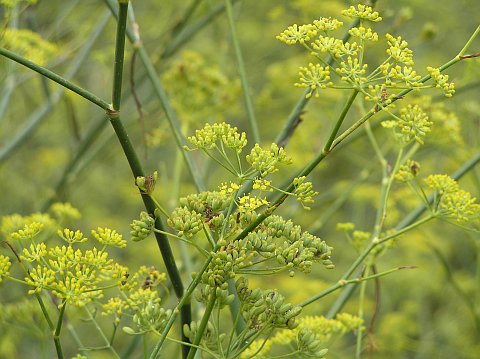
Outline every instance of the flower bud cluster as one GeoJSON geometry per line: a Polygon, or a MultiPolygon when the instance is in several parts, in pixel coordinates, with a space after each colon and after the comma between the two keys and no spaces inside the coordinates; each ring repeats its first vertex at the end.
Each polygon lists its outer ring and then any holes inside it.
{"type": "Polygon", "coordinates": [[[281,147],[274,143],[272,143],[269,150],[262,149],[258,144],[253,147],[249,155],[246,156],[247,162],[251,164],[252,168],[260,172],[262,177],[268,174],[278,172],[278,165],[283,164],[287,165],[292,163],[292,159],[288,157],[285,150],[281,147]]]}
{"type": "Polygon", "coordinates": [[[203,286],[205,287],[200,288],[195,291],[195,298],[197,301],[206,305],[212,298],[214,295],[216,300],[215,305],[217,307],[222,308],[232,303],[235,297],[233,294],[229,294],[228,289],[223,289],[219,287],[212,287],[208,285],[203,286]]]}
{"type": "Polygon", "coordinates": [[[248,281],[242,277],[236,281],[236,286],[239,297],[243,304],[242,308],[244,317],[247,323],[248,327],[257,331],[266,327],[270,329],[277,328],[287,328],[292,329],[296,328],[298,324],[296,318],[300,313],[302,309],[300,306],[294,306],[293,304],[286,302],[285,297],[280,294],[275,290],[268,289],[264,290],[257,288],[251,291],[248,287],[248,281]]]}
{"type": "Polygon", "coordinates": [[[314,202],[313,197],[319,193],[313,190],[313,186],[311,182],[305,182],[306,177],[302,176],[294,179],[293,182],[295,188],[293,192],[298,202],[300,202],[303,208],[308,210],[311,208],[305,205],[310,204],[314,202]]]}
{"type": "Polygon", "coordinates": [[[252,264],[251,259],[255,254],[246,250],[239,242],[234,242],[221,247],[218,251],[212,253],[212,259],[206,271],[202,275],[202,283],[206,284],[213,288],[227,289],[228,285],[227,280],[234,278],[237,271],[242,268],[252,264]]]}
{"type": "Polygon", "coordinates": [[[302,232],[301,226],[295,225],[291,220],[285,221],[281,216],[273,215],[264,220],[266,221],[253,232],[249,233],[243,241],[245,247],[251,250],[257,251],[260,255],[275,258],[281,264],[293,269],[297,269],[303,272],[310,272],[312,264],[316,261],[321,261],[326,268],[333,268],[334,266],[331,260],[331,248],[321,239],[307,232],[302,232]]]}
{"type": "MultiPolygon", "coordinates": [[[[219,343],[223,341],[226,335],[225,333],[218,334],[216,330],[214,325],[209,321],[205,329],[201,340],[201,344],[203,345],[211,351],[215,353],[218,351],[219,343]]],[[[201,321],[194,321],[189,324],[191,325],[185,324],[183,327],[183,332],[188,339],[193,342],[194,338],[195,338],[200,326],[201,321]]]]}
{"type": "Polygon", "coordinates": [[[134,220],[130,225],[131,229],[132,229],[130,233],[133,241],[141,241],[148,237],[152,233],[155,226],[155,219],[146,212],[142,211],[140,214],[140,220],[134,220]]]}
{"type": "Polygon", "coordinates": [[[322,358],[328,353],[328,349],[324,349],[324,344],[318,339],[316,337],[315,333],[310,330],[306,328],[302,328],[297,332],[296,343],[297,347],[300,352],[306,356],[318,358],[322,358]]]}

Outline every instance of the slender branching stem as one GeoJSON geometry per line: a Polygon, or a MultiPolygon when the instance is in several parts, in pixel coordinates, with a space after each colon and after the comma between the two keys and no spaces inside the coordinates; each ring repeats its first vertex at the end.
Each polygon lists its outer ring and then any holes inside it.
{"type": "Polygon", "coordinates": [[[48,78],[66,88],[76,93],[82,97],[103,109],[108,110],[111,106],[97,96],[79,86],[74,84],[62,76],[57,74],[52,71],[33,62],[17,54],[2,47],[0,47],[0,55],[8,58],[48,78]]]}
{"type": "Polygon", "coordinates": [[[217,299],[214,289],[211,294],[201,321],[196,333],[195,337],[192,343],[194,345],[190,349],[188,354],[187,359],[193,359],[197,350],[197,346],[199,345],[208,324],[209,320],[217,299]]]}
{"type": "Polygon", "coordinates": [[[242,51],[240,45],[234,19],[232,1],[230,0],[225,0],[225,4],[227,16],[229,24],[231,36],[235,52],[237,62],[237,66],[240,77],[244,98],[247,115],[254,140],[256,143],[260,143],[260,136],[257,122],[254,110],[252,98],[246,73],[245,68],[242,51]]]}

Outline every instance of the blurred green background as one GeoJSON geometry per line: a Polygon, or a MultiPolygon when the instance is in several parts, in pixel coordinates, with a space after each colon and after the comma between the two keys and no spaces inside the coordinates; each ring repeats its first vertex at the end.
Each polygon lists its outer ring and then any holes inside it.
{"type": "MultiPolygon", "coordinates": [[[[398,240],[379,262],[379,271],[407,264],[419,268],[394,274],[381,280],[381,303],[367,358],[478,358],[480,354],[480,329],[474,322],[480,315],[480,239],[478,234],[463,231],[439,221],[434,221],[398,240]],[[438,252],[449,266],[448,274],[438,252]]],[[[128,165],[110,125],[106,124],[62,189],[56,193],[55,187],[88,131],[106,120],[101,110],[68,91],[10,155],[0,160],[0,216],[15,213],[24,215],[43,210],[50,201],[68,201],[82,212],[82,219],[71,226],[86,232],[99,225],[115,228],[129,238],[129,224],[143,208],[128,165]]],[[[227,19],[223,12],[190,36],[172,53],[167,53],[175,36],[175,27],[192,1],[133,1],[142,41],[149,53],[181,122],[183,133],[189,135],[205,123],[224,120],[249,133],[227,19]]],[[[278,289],[294,303],[301,302],[334,283],[358,254],[335,228],[337,222],[354,222],[359,230],[371,231],[379,196],[381,170],[363,130],[358,135],[338,148],[310,177],[320,195],[308,213],[290,200],[278,211],[286,217],[290,217],[335,248],[333,259],[337,269],[327,272],[322,267],[307,277],[299,273],[291,279],[287,273],[254,281],[255,285],[278,289]],[[332,204],[346,193],[345,200],[333,211],[332,204]]],[[[236,2],[235,15],[263,144],[267,145],[274,140],[303,90],[292,86],[297,80],[298,68],[311,61],[303,49],[281,43],[274,37],[292,23],[308,23],[321,16],[341,17],[340,12],[354,1],[278,0],[248,1],[236,2]]],[[[374,27],[379,34],[387,32],[405,37],[414,53],[416,70],[424,75],[426,66],[438,67],[456,55],[479,24],[480,2],[472,0],[442,1],[413,0],[395,1],[378,0],[376,8],[385,20],[374,27]]],[[[138,59],[134,63],[135,91],[140,101],[142,116],[133,100],[130,71],[132,47],[127,45],[123,113],[132,141],[138,149],[147,172],[159,171],[156,197],[169,211],[174,208],[179,197],[195,191],[161,107],[138,59]]],[[[422,176],[435,173],[452,173],[480,149],[480,62],[474,59],[457,64],[447,72],[459,93],[447,101],[433,90],[432,108],[460,125],[460,137],[452,139],[452,133],[433,128],[432,138],[414,157],[422,166],[422,176]]],[[[45,56],[47,67],[62,75],[96,26],[108,11],[102,1],[47,0],[22,10],[14,21],[19,28],[31,29],[56,46],[57,50],[45,56]]],[[[0,59],[0,79],[4,93],[12,80],[15,88],[0,118],[0,151],[4,150],[59,87],[36,74],[4,59],[0,59]]],[[[277,175],[278,181],[299,169],[319,151],[346,98],[346,93],[328,90],[308,105],[286,151],[294,158],[294,164],[277,175]]],[[[0,294],[3,312],[0,316],[0,358],[52,357],[53,346],[44,340],[45,333],[31,331],[28,320],[15,323],[11,307],[19,302],[1,283],[0,294]]],[[[115,29],[115,21],[111,18],[72,81],[106,99],[110,98],[115,29]]],[[[122,261],[134,267],[143,264],[164,268],[155,241],[151,239],[140,243],[130,243],[126,250],[117,252],[122,261]]],[[[403,184],[395,184],[389,205],[388,226],[393,227],[420,203],[403,184]]],[[[230,178],[198,153],[193,153],[210,190],[230,178]]],[[[353,357],[355,339],[351,335],[330,348],[329,358],[353,357]]],[[[480,170],[474,169],[460,181],[461,186],[478,198],[480,185],[480,170]]],[[[195,24],[224,2],[203,0],[189,22],[195,24]]],[[[319,315],[326,313],[338,294],[332,295],[306,308],[304,313],[319,315]]],[[[373,67],[383,60],[385,39],[367,51],[366,60],[373,67]]],[[[375,133],[383,149],[391,148],[391,138],[385,129],[374,125],[375,133]]],[[[367,290],[366,322],[370,320],[375,305],[373,283],[367,290]]],[[[358,309],[356,294],[345,309],[354,315],[358,309]]],[[[355,107],[346,121],[352,123],[359,118],[359,110],[355,107]]],[[[480,42],[478,38],[470,48],[480,52],[480,42]]],[[[108,357],[107,352],[94,357],[108,357]]]]}

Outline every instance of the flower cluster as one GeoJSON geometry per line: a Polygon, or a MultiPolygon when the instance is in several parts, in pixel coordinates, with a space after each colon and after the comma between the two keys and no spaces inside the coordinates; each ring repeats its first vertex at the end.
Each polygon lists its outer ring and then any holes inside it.
{"type": "Polygon", "coordinates": [[[460,189],[456,181],[447,175],[430,175],[424,180],[428,187],[435,191],[434,194],[434,202],[432,206],[433,215],[446,219],[452,219],[461,224],[465,224],[474,219],[478,220],[480,217],[480,205],[477,203],[476,198],[472,197],[470,193],[460,189]]]}
{"type": "Polygon", "coordinates": [[[296,318],[300,313],[302,309],[300,306],[294,306],[293,304],[286,302],[285,297],[276,291],[271,289],[263,290],[258,288],[251,290],[248,286],[248,282],[244,277],[240,277],[236,282],[236,288],[243,305],[242,308],[244,317],[247,323],[248,327],[257,331],[261,329],[287,328],[292,329],[296,328],[298,325],[296,318]]]}
{"type": "Polygon", "coordinates": [[[130,233],[133,241],[141,241],[148,237],[153,231],[155,224],[155,219],[151,217],[148,213],[144,212],[140,212],[140,220],[134,220],[130,226],[132,230],[130,233]]]}
{"type": "Polygon", "coordinates": [[[435,83],[435,87],[443,90],[445,96],[448,97],[452,97],[455,92],[454,85],[454,84],[448,82],[449,77],[450,76],[441,74],[440,69],[431,67],[427,67],[427,70],[434,81],[435,83]]]}
{"type": "MultiPolygon", "coordinates": [[[[279,331],[274,335],[270,335],[269,339],[257,339],[242,353],[241,358],[250,358],[253,354],[257,358],[268,358],[273,344],[286,347],[305,357],[323,358],[329,351],[324,347],[330,342],[333,337],[339,337],[357,328],[362,325],[362,319],[347,313],[340,313],[333,319],[328,319],[322,316],[308,316],[300,318],[296,318],[292,325],[279,331]]],[[[260,290],[256,289],[252,291],[245,289],[245,281],[242,277],[237,283],[237,287],[241,298],[244,291],[251,295],[259,296],[260,290]]],[[[255,307],[249,310],[255,312],[255,307]]],[[[291,309],[295,312],[296,306],[291,309]]],[[[261,300],[257,304],[263,304],[261,300]]],[[[286,308],[290,307],[287,302],[286,308]]],[[[269,332],[264,335],[268,336],[269,332]]]]}
{"type": "Polygon", "coordinates": [[[360,27],[355,27],[349,30],[349,34],[352,36],[356,37],[364,41],[369,41],[374,42],[378,41],[378,34],[375,32],[370,28],[366,28],[362,26],[360,27]]]}
{"type": "Polygon", "coordinates": [[[352,18],[356,18],[364,20],[366,20],[374,22],[378,22],[382,20],[382,18],[380,17],[378,12],[374,11],[373,11],[372,7],[360,4],[356,7],[352,6],[351,5],[349,9],[341,11],[342,15],[347,16],[352,18]]]}
{"type": "Polygon", "coordinates": [[[123,240],[123,236],[116,231],[108,228],[102,228],[98,227],[97,230],[92,230],[91,233],[94,238],[100,243],[107,246],[111,246],[121,248],[126,248],[127,242],[123,240]]]}
{"type": "MultiPolygon", "coordinates": [[[[328,88],[339,89],[353,89],[364,95],[364,99],[375,102],[375,112],[389,109],[394,101],[403,98],[401,91],[409,89],[419,90],[435,87],[442,90],[447,98],[454,94],[454,85],[448,82],[448,76],[441,74],[440,69],[428,67],[428,72],[435,82],[432,86],[425,84],[427,77],[423,78],[414,68],[413,51],[408,47],[408,43],[400,36],[385,35],[387,44],[386,53],[386,59],[377,66],[372,68],[364,62],[366,44],[379,42],[379,35],[369,26],[382,20],[381,16],[369,6],[359,4],[342,11],[343,15],[359,20],[359,25],[348,30],[348,34],[353,38],[348,41],[336,37],[332,32],[343,25],[340,21],[330,18],[323,18],[316,20],[311,24],[297,25],[290,27],[276,38],[289,45],[299,44],[318,60],[300,68],[299,80],[294,86],[307,88],[306,98],[314,97],[318,99],[320,90],[328,88]]],[[[412,138],[421,143],[423,135],[410,133],[408,141],[412,138]]],[[[413,131],[402,126],[400,132],[404,133],[413,131]]],[[[424,122],[423,127],[428,126],[424,122]]]]}
{"type": "Polygon", "coordinates": [[[295,86],[309,88],[310,92],[307,94],[307,98],[311,97],[315,92],[315,97],[319,97],[318,89],[323,89],[328,86],[332,86],[334,84],[330,80],[330,71],[328,67],[327,68],[323,67],[319,64],[315,64],[309,63],[308,67],[300,67],[299,76],[300,74],[300,82],[295,84],[295,86]]]}
{"type": "MultiPolygon", "coordinates": [[[[22,268],[25,272],[24,283],[30,288],[28,294],[40,293],[45,290],[58,299],[60,305],[67,303],[81,308],[95,299],[102,298],[104,288],[119,285],[121,281],[126,280],[124,267],[119,266],[109,257],[109,253],[104,250],[106,246],[125,247],[126,243],[117,232],[108,228],[99,229],[92,231],[93,236],[104,245],[103,249],[82,249],[77,247],[88,240],[80,230],[75,231],[68,228],[56,231],[58,235],[67,245],[49,246],[47,242],[40,241],[42,235],[50,237],[53,233],[47,231],[48,227],[39,222],[32,221],[32,217],[38,219],[42,216],[38,215],[21,218],[15,216],[3,219],[3,230],[13,223],[13,219],[26,223],[23,228],[7,234],[6,238],[14,240],[10,244],[11,248],[20,248],[17,252],[19,260],[23,263],[22,268]]],[[[76,216],[79,212],[69,205],[61,206],[56,205],[56,210],[59,219],[65,219],[65,211],[76,216]]],[[[9,258],[2,255],[0,259],[0,277],[6,277],[11,264],[9,258]]]]}
{"type": "Polygon", "coordinates": [[[385,52],[393,59],[394,63],[400,63],[409,66],[414,66],[413,57],[413,52],[408,47],[408,41],[403,40],[401,36],[395,37],[389,34],[386,34],[387,44],[388,42],[389,47],[385,52]]]}
{"type": "Polygon", "coordinates": [[[9,257],[2,255],[0,255],[0,283],[2,282],[3,278],[4,277],[8,277],[10,273],[9,272],[10,266],[11,268],[11,263],[9,257]]]}
{"type": "MultiPolygon", "coordinates": [[[[317,32],[317,27],[310,24],[303,25],[297,26],[299,25],[295,24],[290,26],[279,35],[275,38],[290,45],[292,44],[296,44],[297,42],[302,44],[309,41],[316,36],[317,32]]],[[[319,23],[321,28],[323,24],[319,23]]]]}
{"type": "Polygon", "coordinates": [[[407,161],[404,165],[400,166],[399,170],[397,172],[394,177],[397,181],[402,182],[407,182],[411,181],[418,176],[420,169],[420,165],[418,162],[411,160],[407,160],[407,161]]]}
{"type": "Polygon", "coordinates": [[[311,182],[305,182],[306,177],[302,176],[294,179],[293,183],[295,188],[293,193],[297,200],[300,202],[304,209],[311,209],[305,204],[310,204],[314,202],[313,197],[319,194],[313,190],[313,186],[311,182]]]}
{"type": "MultiPolygon", "coordinates": [[[[212,125],[207,123],[202,129],[196,130],[195,135],[188,137],[188,141],[195,147],[192,149],[198,149],[210,150],[215,148],[219,145],[223,145],[240,153],[247,144],[247,141],[245,132],[238,133],[237,128],[223,122],[224,123],[216,123],[212,125]]],[[[186,149],[193,150],[187,147],[186,149]]]]}
{"type": "Polygon", "coordinates": [[[291,220],[285,221],[281,216],[273,215],[266,219],[256,230],[248,234],[243,241],[246,248],[258,252],[259,256],[274,258],[281,264],[291,269],[297,269],[303,272],[309,272],[314,261],[321,261],[326,268],[333,268],[334,266],[330,258],[332,248],[327,245],[323,240],[307,232],[303,231],[299,225],[294,225],[291,220]]]}
{"type": "Polygon", "coordinates": [[[418,105],[409,105],[405,108],[401,109],[400,113],[400,117],[395,116],[395,120],[389,120],[381,122],[383,127],[393,129],[396,136],[402,144],[409,144],[412,140],[424,145],[424,138],[429,131],[432,124],[428,119],[428,116],[422,111],[418,105]]]}
{"type": "Polygon", "coordinates": [[[269,150],[263,149],[257,144],[253,147],[249,155],[246,156],[246,159],[249,164],[251,164],[252,168],[261,173],[261,176],[264,177],[265,175],[273,173],[278,171],[278,164],[292,164],[292,158],[288,157],[285,150],[281,147],[274,143],[272,143],[269,150]]]}

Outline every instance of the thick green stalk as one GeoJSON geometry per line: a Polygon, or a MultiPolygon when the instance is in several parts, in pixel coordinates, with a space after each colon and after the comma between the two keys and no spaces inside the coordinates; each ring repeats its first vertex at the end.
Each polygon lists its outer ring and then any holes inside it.
{"type": "Polygon", "coordinates": [[[2,47],[0,47],[0,55],[8,58],[48,78],[66,88],[76,93],[87,100],[93,103],[101,108],[105,110],[109,109],[110,105],[92,93],[84,89],[79,86],[74,84],[65,78],[21,56],[2,47]]]}
{"type": "Polygon", "coordinates": [[[232,4],[231,0],[225,0],[225,4],[227,16],[228,20],[233,44],[235,51],[237,62],[237,66],[240,77],[248,119],[255,143],[260,143],[260,137],[258,127],[249,86],[246,74],[244,62],[241,48],[239,42],[234,20],[232,4]]]}
{"type": "MultiPolygon", "coordinates": [[[[121,93],[124,50],[126,30],[126,24],[128,13],[128,2],[120,2],[117,26],[117,35],[115,57],[115,61],[114,78],[112,96],[113,110],[107,111],[107,114],[113,127],[128,161],[134,177],[144,176],[144,172],[134,148],[130,140],[127,132],[120,118],[119,113],[121,93]]],[[[183,297],[184,289],[180,274],[176,265],[175,259],[167,238],[164,234],[156,232],[155,236],[176,295],[179,298],[183,297]]],[[[149,214],[153,215],[156,208],[155,204],[149,195],[141,192],[142,199],[149,214]]],[[[186,304],[181,309],[181,325],[191,323],[191,314],[190,305],[186,304]]],[[[156,218],[155,224],[155,228],[161,231],[164,231],[160,218],[156,218]]],[[[183,349],[184,357],[188,351],[188,347],[184,345],[183,349]]],[[[188,338],[182,335],[182,340],[188,342],[188,338]]]]}
{"type": "MultiPolygon", "coordinates": [[[[130,42],[136,47],[138,55],[144,66],[147,72],[148,77],[152,83],[155,92],[160,102],[173,133],[179,150],[182,152],[185,162],[198,191],[205,191],[205,186],[203,182],[201,173],[192,158],[191,153],[183,149],[187,142],[181,131],[180,123],[175,112],[171,106],[164,88],[160,81],[153,65],[150,60],[148,55],[142,43],[138,43],[135,35],[130,29],[126,29],[126,34],[130,42]]],[[[104,0],[114,16],[118,18],[118,12],[114,4],[114,0],[104,0]]]]}
{"type": "Polygon", "coordinates": [[[216,302],[216,295],[214,290],[213,290],[210,298],[205,309],[203,316],[192,344],[195,345],[191,347],[187,357],[187,359],[194,359],[197,348],[200,343],[210,318],[211,314],[216,302]]]}

